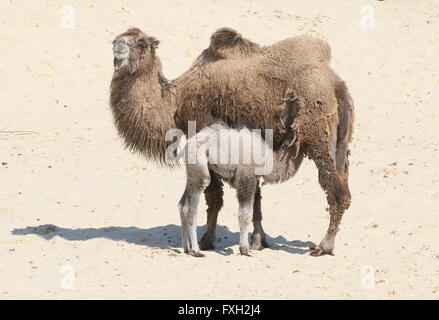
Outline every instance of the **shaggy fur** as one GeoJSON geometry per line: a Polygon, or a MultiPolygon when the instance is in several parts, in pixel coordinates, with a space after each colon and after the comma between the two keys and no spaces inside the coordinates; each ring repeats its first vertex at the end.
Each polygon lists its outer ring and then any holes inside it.
{"type": "Polygon", "coordinates": [[[217,117],[230,126],[241,123],[253,128],[274,129],[275,142],[274,147],[278,148],[282,142],[283,138],[275,112],[276,108],[284,105],[287,101],[297,98],[309,100],[305,105],[306,108],[313,108],[312,104],[319,100],[325,103],[326,113],[336,112],[338,105],[334,96],[337,76],[329,67],[330,47],[321,40],[306,36],[296,37],[284,40],[267,47],[261,47],[242,37],[233,30],[224,28],[213,34],[210,46],[196,60],[191,69],[174,81],[177,87],[186,88],[177,92],[178,107],[175,117],[177,127],[186,130],[188,121],[196,119],[198,131],[214,122],[217,117]]]}
{"type": "Polygon", "coordinates": [[[116,38],[116,47],[129,47],[129,58],[115,59],[115,70],[111,87],[111,105],[117,129],[128,147],[160,162],[165,162],[165,149],[168,144],[164,141],[164,133],[174,126],[187,132],[187,121],[196,121],[198,131],[212,124],[219,119],[232,128],[240,124],[249,128],[274,129],[274,149],[279,150],[286,136],[277,112],[296,99],[300,101],[300,109],[296,110],[292,127],[293,136],[290,147],[294,152],[294,158],[307,156],[315,162],[319,172],[319,182],[327,195],[331,216],[331,223],[327,235],[315,251],[316,255],[332,252],[335,233],[344,211],[349,205],[350,199],[348,184],[348,143],[352,137],[353,103],[346,86],[329,66],[330,47],[321,40],[305,36],[290,38],[263,48],[244,38],[232,29],[222,28],[212,35],[211,44],[196,60],[190,69],[169,84],[163,76],[160,61],[155,52],[158,42],[154,37],[147,36],[138,29],[131,29],[116,38]]]}
{"type": "Polygon", "coordinates": [[[256,53],[261,52],[261,48],[258,44],[254,43],[249,40],[244,38],[238,33],[232,29],[228,28],[221,28],[212,34],[211,38],[210,45],[205,54],[205,56],[210,56],[215,59],[227,59],[244,57],[249,56],[256,53]]]}
{"type": "Polygon", "coordinates": [[[165,134],[170,129],[175,128],[175,122],[173,118],[176,108],[173,95],[167,81],[163,75],[160,59],[154,52],[159,42],[153,37],[148,37],[137,28],[132,28],[112,41],[115,45],[124,38],[128,37],[132,39],[128,45],[130,50],[128,60],[125,64],[121,65],[118,59],[114,60],[115,69],[110,89],[110,104],[113,114],[117,130],[130,150],[139,152],[149,158],[165,164],[165,151],[168,144],[165,140],[165,134]]]}

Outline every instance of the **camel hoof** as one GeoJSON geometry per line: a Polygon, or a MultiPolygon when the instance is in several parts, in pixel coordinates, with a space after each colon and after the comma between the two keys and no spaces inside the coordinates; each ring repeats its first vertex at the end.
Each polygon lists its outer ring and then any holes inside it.
{"type": "Polygon", "coordinates": [[[264,248],[268,248],[269,246],[268,242],[267,242],[265,237],[262,238],[260,234],[254,234],[252,235],[251,248],[253,250],[263,250],[264,248]]]}
{"type": "Polygon", "coordinates": [[[309,249],[313,250],[310,254],[310,255],[315,257],[319,256],[328,255],[332,255],[333,257],[333,250],[325,250],[317,246],[314,246],[309,249]]]}
{"type": "Polygon", "coordinates": [[[206,256],[199,251],[192,251],[192,255],[195,257],[204,257],[206,256]]]}
{"type": "Polygon", "coordinates": [[[239,248],[241,255],[247,256],[251,256],[250,253],[250,251],[249,246],[240,246],[239,248]]]}
{"type": "Polygon", "coordinates": [[[215,239],[214,235],[213,237],[207,233],[205,233],[202,237],[199,244],[201,250],[211,250],[215,248],[214,245],[215,239]]]}

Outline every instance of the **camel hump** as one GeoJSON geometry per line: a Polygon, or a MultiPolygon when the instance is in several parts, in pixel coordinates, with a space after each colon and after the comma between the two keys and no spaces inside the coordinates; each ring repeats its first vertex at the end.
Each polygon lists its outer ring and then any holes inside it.
{"type": "Polygon", "coordinates": [[[211,45],[216,45],[220,46],[224,44],[225,45],[231,45],[235,44],[236,40],[241,39],[242,39],[242,37],[240,33],[239,33],[235,30],[231,28],[225,27],[223,27],[214,32],[211,36],[211,45]]]}
{"type": "Polygon", "coordinates": [[[260,46],[257,44],[247,39],[242,37],[240,33],[230,28],[225,27],[219,29],[211,35],[211,39],[209,49],[209,53],[215,57],[224,59],[236,57],[241,57],[248,56],[259,51],[260,51],[260,46]]]}
{"type": "Polygon", "coordinates": [[[296,45],[299,51],[306,52],[307,56],[312,59],[316,59],[322,62],[329,62],[331,59],[331,48],[327,42],[319,38],[304,35],[296,37],[296,45]]]}
{"type": "Polygon", "coordinates": [[[321,39],[314,37],[306,35],[301,35],[282,40],[268,47],[268,50],[272,53],[286,57],[285,54],[287,51],[288,55],[294,56],[294,60],[303,63],[311,61],[325,63],[329,63],[331,58],[331,49],[328,43],[321,39]]]}

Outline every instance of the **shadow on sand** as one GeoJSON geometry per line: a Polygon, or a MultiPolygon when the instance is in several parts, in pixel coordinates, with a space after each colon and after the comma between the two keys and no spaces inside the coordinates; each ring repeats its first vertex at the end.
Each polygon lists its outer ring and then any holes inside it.
{"type": "MultiPolygon", "coordinates": [[[[50,224],[36,226],[29,226],[25,228],[11,230],[13,235],[37,235],[44,239],[49,240],[57,236],[69,241],[85,241],[97,238],[103,238],[115,241],[123,241],[134,244],[163,249],[170,249],[176,252],[183,252],[175,248],[180,248],[181,244],[181,227],[177,225],[171,224],[164,226],[159,226],[145,229],[141,229],[136,227],[120,227],[114,226],[98,228],[83,228],[73,229],[60,227],[50,224]]],[[[305,242],[299,240],[289,241],[282,236],[278,236],[275,238],[267,237],[270,247],[268,250],[283,250],[293,254],[304,254],[310,252],[309,247],[315,244],[309,241],[305,242]]],[[[239,233],[229,231],[227,227],[218,225],[217,230],[216,252],[223,255],[230,255],[234,252],[230,247],[239,243],[239,233]]],[[[204,233],[205,227],[198,227],[197,231],[199,238],[204,233]]]]}

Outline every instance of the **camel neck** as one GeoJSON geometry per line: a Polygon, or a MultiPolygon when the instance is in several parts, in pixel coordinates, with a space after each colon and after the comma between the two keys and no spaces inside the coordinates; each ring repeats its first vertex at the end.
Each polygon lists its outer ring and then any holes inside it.
{"type": "Polygon", "coordinates": [[[113,113],[116,127],[119,133],[124,140],[127,147],[144,155],[148,158],[160,163],[164,164],[166,148],[169,143],[165,141],[166,132],[170,129],[175,128],[175,122],[173,118],[175,111],[175,103],[173,103],[173,96],[160,70],[154,69],[148,73],[138,74],[115,74],[112,81],[111,90],[111,99],[110,103],[113,113]]]}

